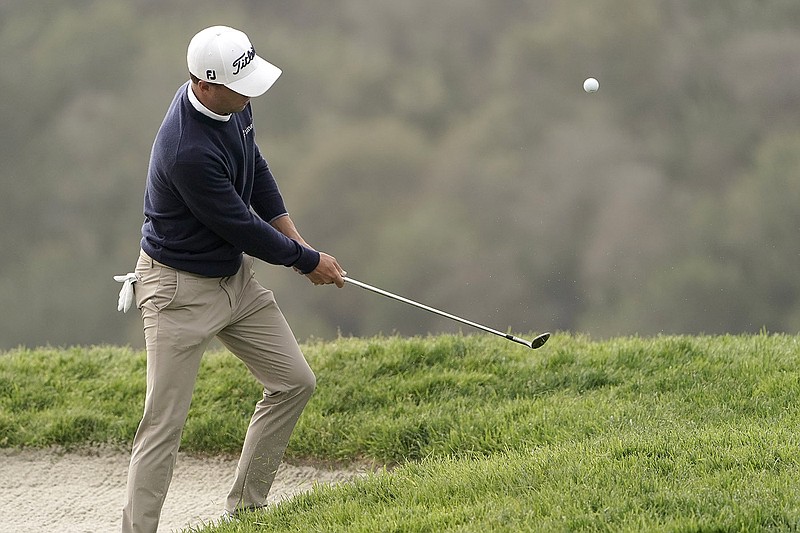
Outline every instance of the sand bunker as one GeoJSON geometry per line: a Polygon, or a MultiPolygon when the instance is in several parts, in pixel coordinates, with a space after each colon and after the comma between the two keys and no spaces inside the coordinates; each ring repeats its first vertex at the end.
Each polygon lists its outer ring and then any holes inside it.
{"type": "MultiPolygon", "coordinates": [[[[93,533],[118,531],[124,502],[129,453],[121,450],[95,449],[66,453],[56,450],[24,450],[0,449],[0,531],[20,533],[93,533]]],[[[217,520],[222,512],[225,497],[232,481],[236,463],[236,458],[199,458],[180,454],[171,485],[163,510],[159,533],[178,532],[183,528],[194,527],[217,520]]],[[[276,502],[312,488],[314,484],[336,483],[350,480],[367,472],[366,468],[339,470],[308,466],[296,466],[284,464],[279,470],[269,497],[269,502],[276,502]]]]}

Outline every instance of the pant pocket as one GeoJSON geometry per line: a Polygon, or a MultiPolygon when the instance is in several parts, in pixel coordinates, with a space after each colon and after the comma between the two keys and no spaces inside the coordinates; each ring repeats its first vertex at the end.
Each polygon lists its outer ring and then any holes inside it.
{"type": "Polygon", "coordinates": [[[170,306],[176,299],[179,289],[179,274],[177,270],[154,263],[140,257],[136,269],[136,273],[139,279],[134,287],[137,308],[141,309],[145,306],[152,306],[156,311],[160,311],[170,306]]]}

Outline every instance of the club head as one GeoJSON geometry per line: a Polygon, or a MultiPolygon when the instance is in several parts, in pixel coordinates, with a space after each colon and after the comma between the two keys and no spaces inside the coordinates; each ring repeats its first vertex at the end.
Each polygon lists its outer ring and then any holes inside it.
{"type": "Polygon", "coordinates": [[[537,349],[544,345],[550,337],[550,333],[546,332],[537,336],[531,341],[530,346],[533,349],[537,349]]]}

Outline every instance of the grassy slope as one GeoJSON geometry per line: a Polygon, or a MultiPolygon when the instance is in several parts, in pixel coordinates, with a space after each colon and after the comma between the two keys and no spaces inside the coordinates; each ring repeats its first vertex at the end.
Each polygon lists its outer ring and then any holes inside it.
{"type": "MultiPolygon", "coordinates": [[[[800,473],[797,399],[799,390],[797,336],[767,336],[628,338],[598,342],[559,334],[537,353],[489,336],[412,339],[346,339],[306,346],[306,353],[318,376],[318,390],[305,412],[290,444],[289,457],[348,461],[362,459],[403,465],[399,468],[338,489],[323,488],[218,531],[481,531],[601,530],[728,531],[792,530],[800,525],[800,473]]],[[[0,356],[0,443],[4,446],[77,445],[89,442],[128,443],[138,422],[143,394],[144,356],[119,348],[97,347],[91,349],[14,351],[0,356]]],[[[261,394],[240,363],[228,354],[209,354],[204,361],[182,449],[213,453],[238,451],[252,406],[261,394]]]]}

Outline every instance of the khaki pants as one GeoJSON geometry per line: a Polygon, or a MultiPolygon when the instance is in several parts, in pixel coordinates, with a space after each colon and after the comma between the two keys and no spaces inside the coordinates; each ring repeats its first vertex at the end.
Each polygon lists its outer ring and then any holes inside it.
{"type": "Polygon", "coordinates": [[[173,269],[155,261],[142,252],[135,270],[139,280],[134,286],[137,306],[141,309],[147,353],[147,388],[143,415],[134,440],[128,476],[127,499],[123,512],[122,533],[156,532],[162,507],[170,482],[202,355],[213,338],[218,337],[223,345],[241,360],[264,388],[263,398],[257,403],[247,431],[242,451],[225,507],[229,511],[263,507],[293,429],[315,387],[315,378],[272,294],[255,280],[250,256],[244,256],[243,264],[237,275],[226,278],[208,278],[173,269]]]}

